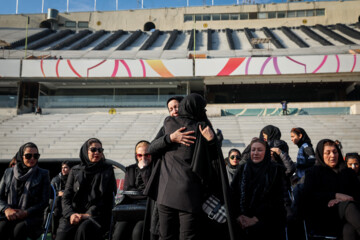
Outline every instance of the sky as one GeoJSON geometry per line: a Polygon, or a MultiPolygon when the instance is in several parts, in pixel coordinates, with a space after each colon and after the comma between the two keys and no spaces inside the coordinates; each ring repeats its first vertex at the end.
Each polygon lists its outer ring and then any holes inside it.
{"type": "MultiPolygon", "coordinates": [[[[65,12],[67,7],[67,0],[22,0],[18,0],[18,13],[41,13],[42,9],[42,2],[44,1],[44,12],[46,13],[48,8],[53,8],[58,10],[61,12],[65,12]]],[[[144,8],[152,8],[175,7],[185,7],[187,4],[187,0],[143,0],[144,8]]],[[[95,0],[69,0],[69,12],[90,11],[94,11],[94,4],[95,0]]],[[[212,5],[212,1],[214,1],[214,5],[230,5],[237,4],[237,1],[241,4],[245,0],[189,0],[189,6],[201,6],[205,4],[208,5],[212,5]]],[[[0,14],[16,14],[16,0],[0,0],[0,14]]],[[[96,0],[96,10],[101,11],[112,11],[116,10],[116,0],[96,0]]],[[[141,0],[118,0],[118,10],[138,9],[141,8],[141,0]]],[[[256,3],[281,2],[285,0],[256,0],[256,3]]]]}

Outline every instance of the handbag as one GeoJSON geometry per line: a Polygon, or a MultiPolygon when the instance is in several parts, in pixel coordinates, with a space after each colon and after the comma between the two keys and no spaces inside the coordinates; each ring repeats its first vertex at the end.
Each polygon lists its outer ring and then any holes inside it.
{"type": "Polygon", "coordinates": [[[203,211],[207,214],[209,218],[219,223],[225,223],[226,221],[226,213],[225,206],[221,204],[220,200],[213,195],[211,195],[202,205],[202,207],[203,211]]]}
{"type": "MultiPolygon", "coordinates": [[[[116,221],[140,221],[144,219],[145,215],[146,208],[146,204],[147,200],[138,200],[132,203],[126,203],[122,204],[122,203],[118,204],[113,208],[112,212],[113,216],[116,221]]],[[[122,194],[124,196],[129,195],[138,196],[142,196],[142,193],[137,191],[123,191],[122,194]]]]}

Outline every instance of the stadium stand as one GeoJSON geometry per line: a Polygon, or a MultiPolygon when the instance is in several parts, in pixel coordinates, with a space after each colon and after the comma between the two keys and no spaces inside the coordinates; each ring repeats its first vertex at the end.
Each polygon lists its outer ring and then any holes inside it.
{"type": "MultiPolygon", "coordinates": [[[[106,157],[117,160],[125,166],[134,163],[133,147],[140,139],[152,140],[160,128],[167,114],[152,114],[140,112],[136,114],[120,114],[110,115],[105,113],[71,114],[60,114],[40,115],[27,114],[10,117],[2,117],[0,125],[1,132],[0,143],[0,159],[11,159],[18,149],[20,145],[28,141],[34,141],[39,147],[43,158],[77,158],[79,154],[79,149],[84,140],[91,137],[96,137],[102,140],[105,150],[106,157]]],[[[291,157],[296,161],[297,147],[290,142],[290,129],[299,126],[305,128],[315,145],[322,138],[339,139],[343,144],[345,152],[357,152],[360,144],[360,138],[354,129],[360,129],[360,115],[291,115],[289,116],[237,116],[215,117],[210,118],[214,127],[222,130],[224,137],[222,150],[225,156],[231,148],[239,148],[242,152],[253,137],[258,136],[261,129],[265,126],[271,124],[278,126],[282,132],[283,139],[289,144],[291,157]]]]}

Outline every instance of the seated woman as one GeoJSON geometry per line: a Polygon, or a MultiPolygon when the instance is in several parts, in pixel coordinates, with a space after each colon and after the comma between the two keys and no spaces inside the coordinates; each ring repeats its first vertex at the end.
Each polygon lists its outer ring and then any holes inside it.
{"type": "Polygon", "coordinates": [[[316,150],[316,161],[315,166],[306,172],[304,184],[305,214],[305,220],[310,227],[320,234],[343,235],[343,240],[354,239],[358,239],[360,235],[360,214],[356,201],[360,201],[359,183],[353,170],[347,168],[343,159],[339,148],[334,141],[327,139],[323,139],[318,144],[316,150]]]}
{"type": "Polygon", "coordinates": [[[29,142],[21,146],[16,156],[17,163],[15,167],[6,169],[0,184],[0,238],[5,240],[9,239],[24,240],[28,238],[35,239],[39,237],[43,231],[42,227],[44,218],[44,209],[48,206],[50,183],[48,171],[38,167],[38,160],[40,156],[37,146],[33,143],[29,142]]]}
{"type": "Polygon", "coordinates": [[[100,239],[109,229],[111,218],[111,212],[113,205],[113,197],[116,190],[116,182],[112,165],[106,164],[101,141],[95,138],[91,138],[84,143],[80,150],[80,157],[81,163],[72,168],[69,175],[62,198],[63,216],[60,220],[56,236],[56,240],[81,239],[92,239],[96,240],[100,239]]]}
{"type": "MultiPolygon", "coordinates": [[[[123,191],[136,191],[140,193],[136,195],[125,195],[124,201],[120,202],[124,204],[128,204],[135,203],[141,201],[146,202],[147,197],[142,194],[143,190],[144,190],[151,173],[151,168],[150,164],[152,160],[151,155],[148,150],[150,143],[147,141],[141,141],[136,144],[135,149],[135,156],[136,164],[131,165],[126,168],[124,186],[123,191]]],[[[144,220],[136,221],[130,221],[122,221],[116,222],[114,231],[113,235],[113,239],[116,240],[129,239],[138,240],[142,239],[142,235],[144,220]]]]}
{"type": "Polygon", "coordinates": [[[260,139],[253,139],[250,145],[250,161],[243,165],[236,174],[232,183],[232,187],[234,194],[236,213],[236,219],[239,225],[240,234],[246,239],[285,239],[285,234],[284,230],[285,228],[284,188],[283,184],[284,180],[284,168],[281,166],[271,161],[270,149],[267,143],[260,139]]]}
{"type": "Polygon", "coordinates": [[[229,154],[228,152],[228,157],[223,160],[225,160],[227,176],[228,176],[229,183],[230,185],[236,172],[239,166],[239,163],[241,158],[241,154],[239,150],[234,148],[235,149],[230,149],[229,154]]]}
{"type": "Polygon", "coordinates": [[[60,217],[61,219],[62,213],[62,207],[61,205],[62,197],[68,177],[70,170],[70,166],[68,161],[64,161],[61,165],[61,172],[51,180],[51,183],[54,187],[56,191],[56,200],[54,209],[53,214],[52,223],[51,227],[53,235],[53,238],[55,238],[56,230],[58,228],[60,217]]]}

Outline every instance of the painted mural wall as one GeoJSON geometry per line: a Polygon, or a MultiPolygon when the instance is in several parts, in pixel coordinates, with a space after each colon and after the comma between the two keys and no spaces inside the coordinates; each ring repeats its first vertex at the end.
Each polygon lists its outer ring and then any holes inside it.
{"type": "MultiPolygon", "coordinates": [[[[21,77],[54,78],[142,78],[150,77],[155,78],[189,77],[193,77],[193,61],[189,59],[161,60],[120,60],[116,59],[106,60],[67,59],[49,60],[23,60],[21,77]]],[[[227,58],[215,59],[195,59],[195,76],[219,76],[264,75],[299,74],[338,73],[345,73],[360,72],[360,55],[343,54],[345,55],[325,55],[303,56],[260,57],[227,58]]],[[[13,77],[19,77],[20,65],[20,60],[0,60],[0,76],[13,77]]]]}

